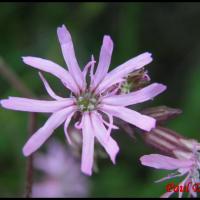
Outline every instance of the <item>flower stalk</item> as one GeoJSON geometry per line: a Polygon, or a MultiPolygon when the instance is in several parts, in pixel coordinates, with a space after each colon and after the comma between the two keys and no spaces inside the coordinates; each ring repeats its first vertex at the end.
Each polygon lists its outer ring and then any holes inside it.
{"type": "MultiPolygon", "coordinates": [[[[26,86],[20,78],[7,64],[1,57],[0,59],[0,73],[3,78],[8,81],[11,86],[17,91],[24,96],[28,98],[29,97],[34,97],[34,95],[32,91],[26,86]]],[[[30,199],[32,191],[33,175],[33,155],[27,159],[26,180],[26,188],[25,197],[30,199]]],[[[36,124],[36,114],[34,113],[30,113],[29,115],[28,134],[30,136],[32,135],[35,130],[36,124]]]]}
{"type": "MultiPolygon", "coordinates": [[[[32,154],[27,160],[27,167],[26,172],[27,170],[26,177],[26,192],[25,196],[26,198],[30,198],[32,197],[32,193],[33,177],[33,155],[35,154],[32,154]]],[[[29,120],[28,129],[29,137],[35,132],[36,128],[36,113],[30,113],[29,116],[29,120]]]]}

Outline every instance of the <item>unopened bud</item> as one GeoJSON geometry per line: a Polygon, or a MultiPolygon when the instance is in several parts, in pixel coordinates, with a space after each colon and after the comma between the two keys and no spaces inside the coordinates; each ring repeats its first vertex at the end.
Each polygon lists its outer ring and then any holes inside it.
{"type": "Polygon", "coordinates": [[[176,158],[181,159],[185,159],[189,160],[193,155],[193,153],[192,152],[188,152],[181,150],[173,150],[173,153],[176,158]]]}
{"type": "Polygon", "coordinates": [[[191,151],[186,145],[180,142],[180,141],[184,140],[188,140],[186,138],[174,131],[170,129],[159,126],[157,126],[157,127],[151,130],[151,132],[144,133],[143,136],[144,141],[149,145],[150,145],[161,152],[168,155],[176,157],[176,154],[180,154],[180,152],[179,151],[183,152],[190,153],[191,151]]]}
{"type": "Polygon", "coordinates": [[[153,107],[142,110],[141,113],[152,117],[156,119],[157,121],[157,123],[165,121],[173,118],[177,116],[178,115],[179,115],[183,112],[180,109],[172,108],[165,106],[156,106],[158,107],[153,107]]]}
{"type": "Polygon", "coordinates": [[[192,151],[194,148],[195,145],[196,150],[200,150],[200,144],[198,143],[199,142],[194,139],[189,139],[181,138],[180,141],[180,143],[187,147],[188,149],[192,151]]]}

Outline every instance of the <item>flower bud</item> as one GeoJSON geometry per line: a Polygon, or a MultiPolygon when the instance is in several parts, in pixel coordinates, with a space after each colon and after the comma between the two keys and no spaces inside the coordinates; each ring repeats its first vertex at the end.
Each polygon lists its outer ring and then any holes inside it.
{"type": "Polygon", "coordinates": [[[156,106],[158,107],[153,107],[145,109],[140,112],[143,114],[148,115],[156,119],[158,124],[159,123],[170,119],[171,119],[177,116],[178,115],[179,115],[183,112],[180,109],[172,108],[165,106],[156,106]]]}
{"type": "Polygon", "coordinates": [[[149,145],[163,153],[174,157],[186,156],[187,153],[191,153],[192,152],[190,148],[189,149],[187,144],[189,140],[184,137],[176,132],[170,129],[159,126],[157,126],[157,127],[151,130],[151,132],[144,133],[143,136],[144,141],[149,145]],[[184,141],[186,142],[181,142],[184,141]]]}

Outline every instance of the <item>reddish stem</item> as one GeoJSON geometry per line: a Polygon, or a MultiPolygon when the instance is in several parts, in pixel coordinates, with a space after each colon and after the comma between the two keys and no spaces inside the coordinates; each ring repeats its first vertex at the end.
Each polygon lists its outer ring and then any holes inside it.
{"type": "MultiPolygon", "coordinates": [[[[25,197],[27,198],[31,198],[32,196],[32,192],[33,176],[33,155],[34,154],[30,155],[27,161],[27,172],[26,177],[27,175],[26,180],[27,180],[26,183],[26,193],[25,197]]],[[[28,128],[29,136],[32,136],[33,132],[34,133],[36,129],[36,115],[35,113],[31,113],[29,116],[29,124],[28,128]]]]}

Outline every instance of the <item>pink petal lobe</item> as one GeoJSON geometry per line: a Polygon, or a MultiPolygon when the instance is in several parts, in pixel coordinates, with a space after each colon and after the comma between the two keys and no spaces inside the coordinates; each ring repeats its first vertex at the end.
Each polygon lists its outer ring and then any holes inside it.
{"type": "Polygon", "coordinates": [[[129,109],[125,107],[119,106],[114,106],[103,104],[101,104],[99,109],[104,112],[109,113],[114,116],[123,120],[129,123],[134,125],[139,128],[146,131],[150,131],[153,128],[155,128],[156,121],[154,118],[144,115],[141,114],[133,110],[129,109]]]}
{"type": "Polygon", "coordinates": [[[105,35],[103,39],[103,43],[101,49],[99,59],[99,61],[96,72],[94,76],[94,83],[93,87],[96,87],[103,78],[104,78],[108,71],[110,65],[111,59],[113,48],[113,43],[111,38],[110,37],[110,36],[105,35]]]}
{"type": "Polygon", "coordinates": [[[114,139],[109,135],[108,136],[108,132],[103,124],[103,123],[99,117],[97,113],[95,111],[91,113],[91,119],[94,131],[94,133],[96,137],[100,143],[105,149],[106,151],[109,155],[113,163],[115,164],[115,160],[117,155],[119,151],[119,149],[118,145],[114,139]]]}
{"type": "Polygon", "coordinates": [[[83,114],[82,125],[83,143],[82,146],[82,155],[81,168],[82,172],[90,176],[91,174],[92,176],[92,171],[94,155],[94,131],[91,122],[90,118],[89,113],[85,113],[83,114]]]}
{"type": "Polygon", "coordinates": [[[102,103],[113,105],[122,106],[126,106],[133,105],[139,103],[145,102],[146,101],[151,100],[156,96],[161,93],[165,90],[166,90],[166,86],[165,86],[162,84],[154,83],[144,88],[134,92],[128,93],[130,94],[115,95],[103,98],[102,103]]]}
{"type": "Polygon", "coordinates": [[[55,94],[55,93],[50,86],[48,82],[42,74],[43,73],[39,72],[39,75],[44,85],[47,92],[53,99],[58,100],[64,100],[65,98],[59,96],[55,94]]]}
{"type": "Polygon", "coordinates": [[[71,146],[72,142],[69,135],[68,130],[67,130],[72,117],[73,117],[73,116],[75,112],[75,111],[71,113],[67,118],[64,125],[64,129],[65,135],[67,139],[67,140],[71,146]]]}
{"type": "Polygon", "coordinates": [[[65,26],[63,24],[61,28],[60,26],[57,30],[57,33],[58,37],[61,47],[63,55],[64,58],[70,73],[73,77],[77,84],[78,84],[79,88],[83,88],[84,86],[84,80],[82,72],[81,72],[80,68],[76,59],[74,48],[71,36],[69,32],[65,26]]]}
{"type": "Polygon", "coordinates": [[[34,133],[25,145],[23,149],[23,154],[26,156],[28,156],[37,150],[52,134],[54,130],[60,126],[66,119],[69,114],[75,110],[75,108],[76,107],[72,106],[71,107],[61,110],[52,114],[46,122],[43,127],[39,129],[36,133],[34,133]]]}
{"type": "Polygon", "coordinates": [[[152,61],[152,58],[150,53],[146,52],[134,58],[133,58],[122,64],[107,74],[106,76],[99,85],[96,91],[96,93],[100,93],[107,89],[111,86],[112,86],[115,81],[116,83],[116,80],[121,79],[128,76],[128,74],[143,67],[148,64],[152,61]]]}
{"type": "Polygon", "coordinates": [[[55,76],[61,80],[66,87],[70,89],[73,93],[77,94],[79,93],[79,89],[77,86],[77,85],[72,77],[69,72],[57,64],[51,61],[45,59],[34,57],[29,56],[25,57],[22,57],[24,63],[31,66],[35,68],[49,73],[55,76]]]}
{"type": "Polygon", "coordinates": [[[167,192],[163,194],[160,198],[168,198],[174,193],[173,189],[171,192],[167,192]]]}
{"type": "MultiPolygon", "coordinates": [[[[187,181],[188,177],[187,177],[179,184],[179,188],[180,187],[184,188],[185,184],[187,181]]],[[[182,198],[183,194],[183,192],[179,191],[179,193],[178,198],[182,198]]]]}
{"type": "Polygon", "coordinates": [[[55,101],[37,100],[25,98],[15,97],[9,97],[9,99],[1,100],[0,102],[1,106],[7,109],[15,110],[19,111],[34,112],[50,113],[55,112],[66,107],[70,106],[74,104],[74,100],[71,98],[66,98],[65,100],[55,101]]]}
{"type": "Polygon", "coordinates": [[[171,157],[158,154],[151,154],[149,155],[145,155],[140,158],[140,160],[142,164],[143,165],[151,167],[158,169],[174,170],[176,169],[183,168],[187,168],[192,166],[193,162],[189,160],[182,160],[176,159],[171,157]]]}

